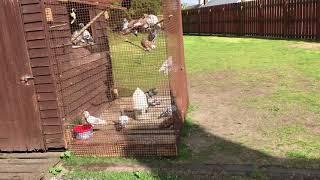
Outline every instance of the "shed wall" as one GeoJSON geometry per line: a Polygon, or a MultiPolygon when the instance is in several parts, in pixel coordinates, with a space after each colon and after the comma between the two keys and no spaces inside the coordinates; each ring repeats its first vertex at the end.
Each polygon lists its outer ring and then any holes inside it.
{"type": "Polygon", "coordinates": [[[44,14],[43,2],[39,0],[20,0],[21,9],[25,35],[29,54],[30,62],[32,69],[33,76],[35,77],[35,86],[39,108],[41,120],[41,124],[43,128],[44,139],[45,139],[46,148],[61,148],[65,146],[63,135],[63,130],[62,125],[61,116],[58,104],[58,99],[52,64],[54,63],[50,60],[48,44],[46,38],[47,38],[45,28],[43,12],[44,14]]]}

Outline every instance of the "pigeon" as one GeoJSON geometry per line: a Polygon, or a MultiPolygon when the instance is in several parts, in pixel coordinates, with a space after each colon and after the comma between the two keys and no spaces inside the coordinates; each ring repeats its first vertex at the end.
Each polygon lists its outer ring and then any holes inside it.
{"type": "Polygon", "coordinates": [[[70,16],[73,18],[70,24],[74,24],[76,20],[76,12],[75,14],[76,11],[73,7],[71,10],[70,16]]]}
{"type": "Polygon", "coordinates": [[[166,117],[168,117],[172,116],[172,113],[177,110],[176,106],[172,105],[171,106],[166,108],[166,110],[161,113],[158,118],[158,119],[166,117]]]}
{"type": "Polygon", "coordinates": [[[169,71],[171,70],[172,64],[172,56],[171,56],[166,60],[165,60],[161,67],[160,66],[159,72],[163,72],[164,74],[168,75],[169,71]]]}
{"type": "Polygon", "coordinates": [[[119,112],[122,114],[119,116],[119,124],[122,128],[123,127],[128,123],[129,119],[129,117],[125,115],[124,111],[123,110],[119,112]]]}
{"type": "Polygon", "coordinates": [[[127,28],[128,30],[129,22],[125,17],[123,20],[123,24],[122,31],[126,30],[127,28]]]}
{"type": "Polygon", "coordinates": [[[88,123],[94,126],[94,125],[98,125],[105,124],[107,123],[103,120],[100,120],[102,119],[89,115],[91,114],[87,111],[84,111],[83,114],[85,118],[88,123]]]}
{"type": "Polygon", "coordinates": [[[142,39],[141,44],[145,51],[150,51],[151,49],[155,49],[156,47],[156,45],[152,42],[146,39],[142,39]]]}
{"type": "MultiPolygon", "coordinates": [[[[85,30],[82,34],[82,42],[83,42],[87,44],[93,45],[94,43],[94,41],[89,31],[85,30]]],[[[83,25],[85,24],[81,23],[79,24],[80,28],[82,28],[85,26],[83,25]]]]}
{"type": "Polygon", "coordinates": [[[158,17],[152,14],[144,14],[144,23],[141,25],[146,29],[153,27],[159,28],[160,26],[158,17]]]}
{"type": "Polygon", "coordinates": [[[151,97],[147,97],[148,104],[149,106],[153,106],[160,105],[160,101],[156,99],[151,97]]]}
{"type": "Polygon", "coordinates": [[[148,41],[150,41],[154,43],[156,39],[157,35],[157,32],[154,28],[152,31],[151,29],[148,35],[148,41]]]}
{"type": "Polygon", "coordinates": [[[147,91],[145,93],[147,97],[152,97],[158,94],[158,92],[156,88],[152,88],[147,91]]]}
{"type": "Polygon", "coordinates": [[[138,36],[138,33],[137,28],[141,23],[138,22],[143,20],[141,19],[135,20],[131,20],[129,23],[128,21],[125,17],[123,20],[122,34],[125,35],[132,33],[133,34],[136,36],[138,36]]]}

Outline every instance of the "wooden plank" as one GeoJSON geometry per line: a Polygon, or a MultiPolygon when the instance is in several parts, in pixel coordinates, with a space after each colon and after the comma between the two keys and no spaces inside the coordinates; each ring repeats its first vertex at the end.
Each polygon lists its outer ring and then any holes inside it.
{"type": "Polygon", "coordinates": [[[56,101],[57,99],[57,97],[55,93],[37,93],[37,98],[39,102],[46,101],[56,101]]]}
{"type": "Polygon", "coordinates": [[[67,80],[63,81],[62,81],[60,85],[61,89],[65,89],[89,78],[95,78],[93,77],[97,75],[97,76],[102,77],[104,77],[100,75],[106,75],[106,67],[104,66],[99,66],[98,68],[94,69],[91,70],[78,76],[76,76],[67,80]]]}
{"type": "Polygon", "coordinates": [[[46,143],[46,146],[49,148],[65,148],[65,146],[64,142],[53,142],[55,143],[49,142],[51,143],[46,143]]]}
{"type": "Polygon", "coordinates": [[[37,67],[32,69],[33,73],[34,76],[47,75],[51,75],[50,70],[50,68],[48,67],[37,67]]]}
{"type": "Polygon", "coordinates": [[[27,41],[32,40],[45,39],[45,35],[44,31],[36,31],[32,32],[26,32],[26,39],[27,41]]]}
{"type": "Polygon", "coordinates": [[[20,0],[20,4],[23,5],[33,4],[37,4],[40,3],[40,0],[20,0]]]}
{"type": "Polygon", "coordinates": [[[106,53],[90,53],[89,55],[79,56],[78,54],[74,53],[71,54],[73,61],[67,62],[69,63],[59,64],[59,68],[61,72],[64,72],[69,71],[76,68],[77,69],[82,66],[89,63],[97,61],[102,60],[106,61],[107,56],[106,53]]]}
{"type": "MultiPolygon", "coordinates": [[[[59,116],[57,110],[43,110],[45,111],[40,111],[40,114],[41,118],[58,118],[59,116]]],[[[48,126],[43,126],[43,128],[46,127],[48,126]]],[[[50,125],[49,127],[51,127],[50,125]]]]}
{"type": "Polygon", "coordinates": [[[38,102],[39,106],[39,108],[41,111],[44,110],[56,110],[60,109],[58,107],[58,105],[56,101],[41,101],[43,102],[38,102]]]}
{"type": "Polygon", "coordinates": [[[63,132],[61,126],[50,126],[46,125],[44,126],[43,127],[43,131],[45,135],[59,134],[63,134],[63,132]]]}
{"type": "Polygon", "coordinates": [[[105,86],[103,81],[98,81],[95,83],[90,83],[90,85],[86,86],[80,90],[73,93],[69,96],[65,96],[64,98],[64,102],[66,105],[71,103],[82,98],[83,97],[87,95],[91,92],[99,88],[101,88],[101,86],[105,86]]]}
{"type": "Polygon", "coordinates": [[[106,78],[104,74],[98,74],[94,76],[81,81],[78,83],[74,84],[74,85],[67,88],[63,89],[63,94],[62,92],[63,98],[69,96],[78,91],[79,91],[87,86],[91,85],[89,84],[94,84],[96,83],[101,84],[99,83],[104,83],[105,78],[106,78]]]}
{"type": "Polygon", "coordinates": [[[46,48],[43,48],[39,49],[29,49],[29,54],[30,58],[35,58],[44,57],[48,57],[49,55],[48,50],[46,48]]]}
{"type": "Polygon", "coordinates": [[[91,70],[96,68],[102,65],[105,65],[106,63],[105,59],[101,59],[90,63],[79,66],[77,69],[73,69],[72,71],[68,71],[62,74],[60,78],[62,79],[60,80],[65,80],[71,78],[75,76],[77,76],[91,70]]]}
{"type": "Polygon", "coordinates": [[[84,95],[83,97],[78,99],[74,101],[69,104],[65,104],[66,108],[66,112],[71,112],[82,106],[87,103],[90,103],[94,98],[100,94],[105,91],[105,90],[104,86],[101,86],[97,88],[92,91],[88,92],[85,97],[84,95]]]}
{"type": "Polygon", "coordinates": [[[30,63],[31,63],[31,67],[35,68],[40,67],[48,67],[50,65],[49,58],[47,57],[41,57],[39,58],[31,58],[30,63]]]}
{"type": "Polygon", "coordinates": [[[43,125],[47,125],[50,126],[54,125],[57,126],[61,126],[62,124],[62,120],[60,118],[54,117],[56,118],[46,118],[42,119],[43,123],[43,125]]]}
{"type": "Polygon", "coordinates": [[[25,23],[41,22],[43,21],[42,14],[40,13],[34,13],[32,14],[23,14],[22,16],[24,24],[25,23]]]}
{"type": "Polygon", "coordinates": [[[50,31],[50,35],[49,33],[50,39],[66,38],[71,38],[71,32],[68,30],[65,30],[61,31],[50,31]]]}
{"type": "Polygon", "coordinates": [[[53,77],[49,75],[45,75],[47,76],[37,76],[34,81],[35,84],[51,84],[55,83],[53,81],[53,77]]]}
{"type": "Polygon", "coordinates": [[[46,144],[49,143],[60,143],[64,144],[63,133],[59,133],[57,134],[46,134],[45,136],[45,140],[46,144]]]}
{"type": "Polygon", "coordinates": [[[41,12],[41,8],[40,4],[31,4],[29,5],[23,5],[22,8],[22,13],[25,14],[37,13],[41,13],[42,11],[41,12]]]}
{"type": "Polygon", "coordinates": [[[36,84],[35,87],[37,93],[42,93],[55,92],[56,90],[54,84],[36,84]]]}
{"type": "Polygon", "coordinates": [[[26,32],[35,31],[39,31],[44,30],[44,24],[41,22],[33,22],[35,23],[30,23],[24,24],[24,29],[26,32]]]}
{"type": "Polygon", "coordinates": [[[36,49],[43,48],[47,48],[47,45],[45,39],[40,39],[42,40],[31,40],[27,41],[27,45],[29,49],[36,49]]]}

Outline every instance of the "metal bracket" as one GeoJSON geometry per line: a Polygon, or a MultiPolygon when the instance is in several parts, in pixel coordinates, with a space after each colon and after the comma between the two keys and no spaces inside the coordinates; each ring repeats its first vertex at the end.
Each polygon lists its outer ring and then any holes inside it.
{"type": "Polygon", "coordinates": [[[29,80],[34,80],[35,78],[33,76],[29,75],[25,75],[21,77],[20,80],[22,82],[28,85],[29,80]]]}

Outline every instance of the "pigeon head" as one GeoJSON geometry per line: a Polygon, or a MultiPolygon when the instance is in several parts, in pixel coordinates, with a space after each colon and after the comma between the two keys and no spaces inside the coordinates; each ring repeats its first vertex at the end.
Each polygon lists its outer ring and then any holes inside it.
{"type": "Polygon", "coordinates": [[[90,114],[88,111],[84,111],[83,114],[85,117],[86,118],[87,118],[91,115],[90,114]]]}
{"type": "Polygon", "coordinates": [[[83,25],[85,24],[81,23],[80,22],[79,27],[83,28],[85,26],[83,25]]]}

